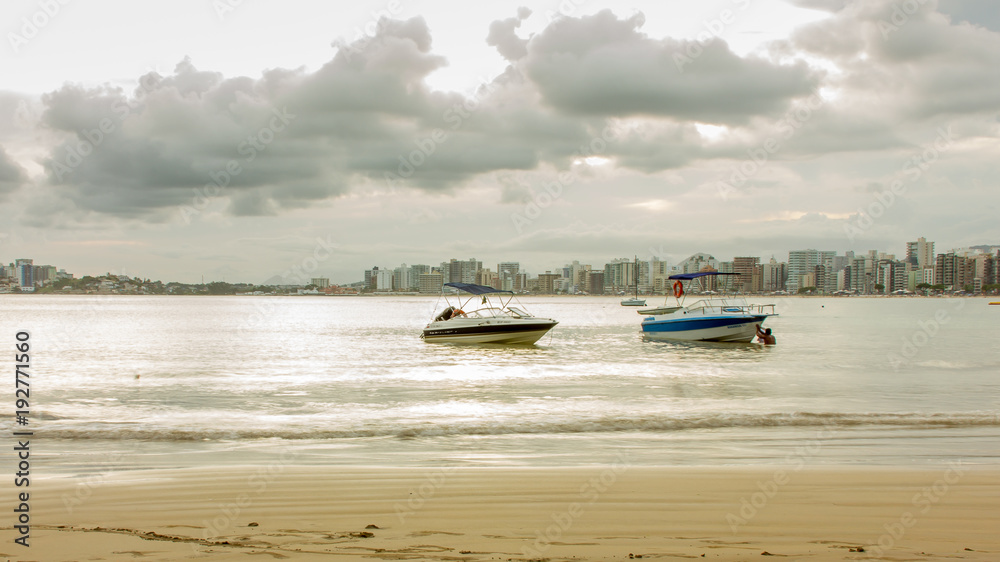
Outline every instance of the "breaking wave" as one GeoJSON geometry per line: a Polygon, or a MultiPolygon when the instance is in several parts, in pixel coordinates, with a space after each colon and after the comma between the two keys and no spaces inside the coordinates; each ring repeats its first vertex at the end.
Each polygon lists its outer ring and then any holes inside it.
{"type": "Polygon", "coordinates": [[[829,430],[856,428],[942,429],[980,427],[1000,427],[1000,413],[943,413],[933,414],[899,413],[789,413],[676,416],[658,415],[636,416],[607,416],[568,420],[551,419],[534,421],[522,419],[512,419],[491,423],[479,421],[451,421],[408,423],[397,420],[376,425],[332,429],[298,424],[292,426],[230,429],[215,429],[173,427],[153,428],[115,424],[89,424],[85,427],[51,427],[44,432],[45,438],[82,440],[87,439],[113,439],[163,441],[202,441],[275,439],[298,440],[302,439],[323,440],[370,438],[419,438],[461,436],[595,434],[617,432],[646,432],[655,433],[697,430],[771,428],[823,428],[829,430]]]}

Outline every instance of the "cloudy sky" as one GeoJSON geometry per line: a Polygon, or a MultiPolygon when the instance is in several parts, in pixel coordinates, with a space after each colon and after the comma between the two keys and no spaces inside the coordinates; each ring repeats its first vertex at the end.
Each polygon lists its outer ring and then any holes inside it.
{"type": "Polygon", "coordinates": [[[658,255],[676,262],[695,252],[785,258],[789,249],[881,250],[903,254],[905,241],[924,236],[942,250],[976,244],[999,244],[1000,5],[990,0],[717,0],[704,2],[571,0],[510,3],[404,0],[357,2],[230,0],[129,1],[7,0],[0,10],[0,262],[26,257],[82,275],[109,271],[165,280],[260,281],[302,265],[339,283],[360,280],[363,269],[476,257],[492,268],[499,261],[518,260],[533,274],[577,260],[599,266],[616,257],[658,255]]]}

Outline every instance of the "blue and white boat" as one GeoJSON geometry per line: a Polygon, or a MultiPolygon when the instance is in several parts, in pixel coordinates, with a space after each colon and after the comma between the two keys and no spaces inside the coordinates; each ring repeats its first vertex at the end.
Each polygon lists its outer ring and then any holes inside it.
{"type": "MultiPolygon", "coordinates": [[[[776,316],[774,305],[748,304],[744,298],[711,298],[700,300],[688,306],[668,307],[654,310],[663,314],[652,314],[643,318],[641,325],[643,336],[649,339],[664,340],[729,342],[750,343],[756,335],[758,326],[771,316],[776,316]]],[[[710,271],[685,274],[672,275],[669,279],[675,280],[674,293],[679,305],[683,304],[684,293],[683,282],[709,276],[732,274],[710,271]]]]}

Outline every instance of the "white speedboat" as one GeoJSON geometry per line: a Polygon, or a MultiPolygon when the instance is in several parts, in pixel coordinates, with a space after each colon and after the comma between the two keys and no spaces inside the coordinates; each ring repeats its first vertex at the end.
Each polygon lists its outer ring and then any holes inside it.
{"type": "Polygon", "coordinates": [[[462,283],[446,283],[445,287],[451,287],[471,295],[463,303],[460,296],[456,306],[450,304],[424,328],[421,338],[429,342],[461,343],[534,344],[559,322],[552,319],[536,317],[515,306],[509,306],[515,295],[510,291],[502,291],[486,286],[462,283]]]}
{"type": "MultiPolygon", "coordinates": [[[[640,325],[644,336],[649,339],[691,341],[737,342],[749,343],[755,337],[758,327],[768,318],[776,315],[773,304],[768,305],[748,304],[743,298],[713,298],[700,300],[688,306],[680,306],[684,293],[682,284],[679,291],[675,288],[675,295],[678,300],[678,307],[665,307],[653,310],[654,314],[645,317],[640,325]]],[[[719,272],[700,272],[670,276],[679,283],[711,275],[724,275],[719,272]]]]}

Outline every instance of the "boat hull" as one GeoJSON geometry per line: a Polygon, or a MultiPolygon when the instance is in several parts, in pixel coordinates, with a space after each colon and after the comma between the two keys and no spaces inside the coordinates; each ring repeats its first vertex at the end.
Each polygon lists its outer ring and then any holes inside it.
{"type": "Polygon", "coordinates": [[[499,321],[477,322],[461,319],[442,322],[435,322],[424,329],[422,337],[427,342],[448,343],[495,344],[520,344],[527,345],[534,344],[559,322],[553,320],[541,319],[534,319],[530,321],[499,321]]]}
{"type": "Polygon", "coordinates": [[[769,316],[765,315],[754,315],[750,316],[726,316],[674,319],[647,319],[643,321],[642,328],[643,336],[649,339],[661,340],[726,342],[749,343],[756,336],[756,326],[764,321],[769,316]]]}

